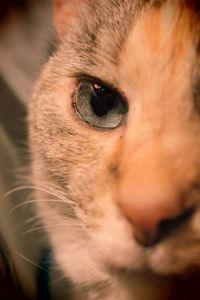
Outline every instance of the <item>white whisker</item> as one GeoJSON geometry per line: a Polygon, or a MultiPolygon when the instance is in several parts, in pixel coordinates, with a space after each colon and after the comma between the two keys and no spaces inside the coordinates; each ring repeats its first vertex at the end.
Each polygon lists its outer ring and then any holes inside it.
{"type": "Polygon", "coordinates": [[[51,281],[51,286],[55,285],[63,280],[66,280],[66,276],[60,276],[60,277],[51,281]]]}
{"type": "Polygon", "coordinates": [[[26,257],[22,254],[16,250],[14,250],[17,255],[18,255],[26,261],[38,268],[43,270],[46,271],[48,271],[42,267],[34,262],[28,258],[26,257]]]}
{"type": "Polygon", "coordinates": [[[19,225],[23,225],[21,226],[26,225],[30,223],[35,222],[37,219],[37,222],[41,221],[41,216],[40,215],[38,216],[31,217],[26,220],[19,225]]]}
{"type": "Polygon", "coordinates": [[[55,217],[52,219],[59,221],[63,221],[69,223],[70,221],[70,223],[78,225],[84,227],[84,224],[79,221],[75,220],[77,219],[65,218],[55,217]]]}
{"type": "Polygon", "coordinates": [[[37,202],[54,202],[71,204],[70,202],[68,203],[67,201],[52,199],[31,199],[33,200],[29,200],[21,203],[17,205],[10,210],[8,211],[8,215],[9,215],[15,211],[17,209],[25,205],[37,202]]]}
{"type": "Polygon", "coordinates": [[[6,198],[13,194],[13,193],[18,192],[24,190],[37,190],[42,192],[47,193],[59,199],[64,201],[65,202],[67,201],[67,203],[76,204],[73,201],[69,200],[66,200],[59,192],[55,192],[42,187],[40,187],[32,185],[23,185],[25,186],[21,186],[14,188],[8,192],[4,194],[3,198],[6,198]]]}
{"type": "Polygon", "coordinates": [[[39,216],[31,218],[30,218],[26,220],[25,221],[18,224],[17,227],[17,231],[21,230],[23,228],[27,228],[29,225],[29,227],[34,225],[35,226],[40,226],[41,224],[41,217],[39,216]]]}
{"type": "MultiPolygon", "coordinates": [[[[58,227],[65,226],[63,227],[72,226],[77,227],[76,230],[79,226],[80,231],[82,227],[80,224],[76,224],[76,223],[74,224],[69,222],[68,224],[67,222],[64,224],[58,224],[43,226],[38,226],[40,227],[33,228],[18,235],[18,236],[22,236],[32,232],[38,231],[44,229],[58,227]]],[[[71,228],[70,229],[71,231],[71,228]]]]}

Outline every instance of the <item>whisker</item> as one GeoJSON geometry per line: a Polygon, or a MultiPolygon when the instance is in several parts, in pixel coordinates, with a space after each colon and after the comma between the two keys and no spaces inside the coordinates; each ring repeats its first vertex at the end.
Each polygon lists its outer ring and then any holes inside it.
{"type": "Polygon", "coordinates": [[[51,281],[51,286],[56,285],[56,284],[62,282],[60,281],[66,280],[66,276],[64,275],[65,276],[60,276],[60,277],[51,281]]]}
{"type": "Polygon", "coordinates": [[[38,215],[35,215],[31,217],[29,217],[19,224],[19,228],[21,226],[25,226],[33,222],[41,224],[41,219],[44,215],[45,216],[49,214],[48,212],[43,212],[38,215]]]}
{"type": "MultiPolygon", "coordinates": [[[[47,193],[58,198],[59,199],[64,201],[65,202],[67,201],[60,193],[51,191],[46,189],[45,188],[32,185],[23,185],[25,186],[21,186],[14,188],[8,192],[4,194],[3,198],[5,199],[6,198],[13,194],[13,193],[18,192],[24,190],[36,190],[47,193]]],[[[76,205],[73,201],[70,200],[69,199],[67,203],[71,202],[72,203],[76,205]]]]}
{"type": "Polygon", "coordinates": [[[14,250],[16,254],[22,258],[26,261],[38,268],[43,270],[44,271],[48,271],[42,267],[28,258],[21,253],[16,250],[14,250]]]}
{"type": "Polygon", "coordinates": [[[38,225],[38,226],[41,225],[41,216],[39,215],[40,216],[36,216],[29,218],[23,222],[22,221],[19,225],[18,223],[18,228],[22,228],[27,226],[31,224],[32,223],[35,225],[39,224],[38,225]]]}
{"type": "MultiPolygon", "coordinates": [[[[27,218],[24,222],[21,222],[20,226],[24,226],[33,222],[40,223],[41,225],[42,217],[48,215],[49,217],[49,212],[42,212],[41,214],[41,211],[39,215],[27,218]]],[[[81,224],[83,223],[77,222],[76,222],[74,218],[62,218],[54,216],[53,218],[51,215],[51,219],[53,219],[59,221],[73,221],[73,223],[81,224]]]]}
{"type": "Polygon", "coordinates": [[[12,213],[17,209],[25,205],[37,202],[55,202],[62,203],[73,204],[70,202],[68,203],[67,201],[52,199],[31,199],[33,200],[28,200],[17,205],[15,207],[8,211],[8,216],[12,213]]]}
{"type": "Polygon", "coordinates": [[[40,219],[41,219],[41,215],[39,215],[37,216],[31,217],[27,219],[23,222],[20,224],[28,224],[35,221],[35,220],[40,219]]]}
{"type": "Polygon", "coordinates": [[[82,226],[79,224],[74,223],[76,224],[74,224],[69,222],[67,225],[67,223],[67,222],[64,224],[57,224],[44,226],[40,226],[35,228],[33,228],[18,235],[19,237],[27,234],[33,232],[48,228],[60,227],[61,226],[67,227],[68,226],[66,225],[70,226],[79,227],[80,230],[82,226]]]}
{"type": "Polygon", "coordinates": [[[79,225],[83,227],[84,227],[84,224],[75,220],[76,219],[66,218],[54,217],[53,219],[55,220],[67,222],[68,223],[69,222],[73,222],[71,223],[79,225]]]}

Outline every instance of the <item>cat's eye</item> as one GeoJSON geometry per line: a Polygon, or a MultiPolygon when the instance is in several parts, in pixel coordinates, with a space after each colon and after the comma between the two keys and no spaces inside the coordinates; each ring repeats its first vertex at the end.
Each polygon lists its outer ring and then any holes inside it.
{"type": "Polygon", "coordinates": [[[83,120],[89,124],[96,127],[107,129],[112,129],[117,127],[123,124],[127,111],[127,105],[122,96],[115,90],[99,84],[87,81],[82,81],[84,82],[80,82],[73,97],[73,106],[78,116],[83,120]]]}

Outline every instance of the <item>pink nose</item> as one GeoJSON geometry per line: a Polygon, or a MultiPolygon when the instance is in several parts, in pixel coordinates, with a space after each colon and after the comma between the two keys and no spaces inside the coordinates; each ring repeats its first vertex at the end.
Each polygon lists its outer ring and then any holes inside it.
{"type": "Polygon", "coordinates": [[[188,220],[192,214],[193,210],[192,208],[187,209],[187,198],[185,194],[180,192],[177,187],[169,184],[168,186],[156,185],[147,187],[147,185],[138,187],[137,188],[132,185],[127,185],[125,184],[121,190],[120,197],[120,204],[122,211],[126,217],[133,225],[135,238],[141,244],[145,246],[151,246],[153,245],[173,231],[188,220]]]}

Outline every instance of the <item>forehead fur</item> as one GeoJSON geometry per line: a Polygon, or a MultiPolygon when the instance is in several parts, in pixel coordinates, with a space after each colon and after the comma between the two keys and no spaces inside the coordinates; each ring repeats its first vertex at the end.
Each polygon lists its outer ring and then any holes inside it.
{"type": "MultiPolygon", "coordinates": [[[[171,1],[167,1],[158,9],[151,8],[141,14],[129,35],[124,45],[123,51],[120,54],[120,67],[121,71],[126,70],[126,74],[120,77],[131,80],[126,89],[130,86],[132,81],[137,80],[137,85],[140,78],[143,78],[143,86],[147,82],[158,82],[159,77],[159,88],[161,85],[163,80],[171,85],[175,77],[178,85],[180,81],[185,87],[187,82],[190,87],[192,81],[188,81],[189,78],[196,62],[196,53],[197,45],[195,45],[196,29],[197,22],[195,22],[194,13],[186,7],[180,7],[171,1]]],[[[170,86],[168,86],[169,91],[170,86]]]]}
{"type": "MultiPolygon", "coordinates": [[[[69,64],[72,75],[77,74],[91,74],[101,76],[101,71],[106,65],[107,70],[112,70],[113,66],[117,63],[119,55],[124,43],[137,20],[144,11],[152,9],[158,10],[167,3],[176,8],[176,17],[181,14],[182,9],[190,11],[188,15],[193,21],[191,25],[194,29],[197,25],[199,16],[199,1],[179,0],[176,1],[172,0],[157,1],[139,0],[132,1],[128,0],[103,0],[101,1],[87,1],[80,5],[76,9],[76,3],[74,4],[76,13],[75,17],[66,22],[66,30],[60,45],[60,50],[62,53],[62,65],[65,64],[63,57],[66,59],[66,69],[69,64]]],[[[154,21],[152,17],[152,24],[150,19],[149,26],[153,28],[149,30],[149,34],[155,34],[151,31],[155,30],[154,21]]],[[[103,79],[106,77],[108,81],[111,72],[104,70],[105,75],[102,74],[103,79]]],[[[196,29],[196,35],[200,36],[196,29]]]]}

